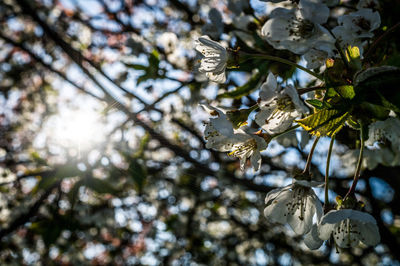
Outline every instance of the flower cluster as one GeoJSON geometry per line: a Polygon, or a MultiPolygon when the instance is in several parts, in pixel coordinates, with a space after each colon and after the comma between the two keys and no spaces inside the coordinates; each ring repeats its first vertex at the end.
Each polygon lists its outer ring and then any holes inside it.
{"type": "MultiPolygon", "coordinates": [[[[213,115],[217,115],[217,118],[211,118],[210,122],[206,123],[204,134],[207,141],[206,147],[210,148],[223,152],[229,152],[230,155],[240,158],[240,168],[244,169],[247,158],[250,158],[251,164],[256,172],[261,164],[261,158],[260,151],[265,150],[269,141],[276,136],[288,129],[296,118],[300,118],[302,114],[306,113],[308,110],[299,96],[296,90],[293,86],[289,85],[284,88],[278,85],[276,77],[270,72],[267,79],[262,85],[259,94],[258,106],[255,107],[261,110],[256,114],[255,119],[256,123],[268,133],[262,133],[246,126],[235,129],[233,124],[228,118],[226,112],[221,109],[203,104],[203,108],[213,115]]],[[[235,120],[235,113],[229,112],[233,116],[231,120],[235,120]]]]}
{"type": "Polygon", "coordinates": [[[207,122],[204,134],[207,141],[206,147],[215,149],[222,152],[229,152],[229,155],[240,158],[240,168],[244,169],[246,161],[249,157],[253,167],[256,171],[260,168],[261,162],[261,156],[260,151],[266,149],[267,143],[265,139],[251,132],[251,128],[240,128],[235,130],[232,124],[228,119],[225,112],[223,110],[207,105],[202,105],[205,110],[207,110],[210,114],[218,116],[216,118],[212,118],[208,124],[207,122]]]}
{"type": "MultiPolygon", "coordinates": [[[[333,239],[336,246],[342,248],[354,247],[360,243],[373,246],[379,243],[380,237],[376,220],[371,215],[361,211],[361,205],[356,201],[355,191],[364,161],[370,169],[379,164],[390,165],[400,165],[399,121],[400,99],[389,89],[399,81],[400,69],[393,66],[373,66],[367,55],[376,44],[369,45],[369,49],[364,57],[364,51],[380,26],[381,18],[377,10],[378,4],[375,0],[362,1],[341,13],[332,11],[340,1],[308,0],[294,1],[280,5],[280,0],[269,1],[270,6],[275,6],[266,20],[259,20],[247,15],[240,16],[244,7],[233,1],[228,1],[233,13],[239,15],[232,19],[234,25],[232,33],[246,47],[242,50],[237,47],[227,48],[205,35],[196,40],[196,50],[201,53],[199,72],[204,73],[210,81],[232,84],[225,71],[233,66],[234,70],[257,68],[247,83],[232,91],[225,91],[218,96],[225,98],[237,98],[252,94],[255,88],[258,92],[258,99],[246,108],[238,110],[226,110],[204,104],[204,108],[213,116],[206,124],[204,134],[207,142],[206,147],[240,158],[240,168],[244,170],[248,158],[254,170],[258,171],[262,165],[261,154],[272,139],[288,134],[296,135],[293,129],[303,127],[303,132],[316,138],[310,151],[304,172],[295,176],[291,185],[270,191],[266,197],[264,215],[271,223],[288,224],[296,234],[304,236],[305,244],[311,249],[318,249],[325,240],[333,239]],[[357,159],[349,160],[349,156],[354,157],[353,150],[342,157],[348,159],[347,164],[356,165],[353,182],[343,201],[339,200],[336,208],[332,209],[329,203],[329,164],[335,136],[345,125],[359,131],[357,159]],[[331,136],[325,182],[316,182],[311,178],[310,169],[313,152],[320,136],[331,136]],[[291,66],[306,72],[315,78],[309,80],[313,87],[298,88],[297,82],[288,82],[284,74],[279,78],[268,70],[272,61],[291,66]],[[314,187],[325,187],[325,209],[314,191],[314,187]],[[269,52],[284,49],[289,59],[278,57],[269,52]],[[306,61],[306,67],[293,61],[300,57],[306,61]],[[378,150],[364,148],[364,146],[373,146],[378,150]],[[251,38],[255,35],[259,38],[252,42],[251,38]],[[264,48],[268,53],[260,53],[264,48]]],[[[221,25],[223,19],[213,8],[209,15],[216,27],[221,25]]]]}
{"type": "Polygon", "coordinates": [[[374,246],[380,242],[380,236],[376,221],[370,214],[349,208],[351,206],[339,205],[337,210],[332,210],[323,215],[323,210],[322,205],[312,187],[324,186],[322,182],[317,182],[309,180],[297,180],[295,177],[292,184],[282,188],[275,189],[269,192],[265,199],[266,207],[264,211],[265,216],[271,223],[288,224],[297,235],[305,235],[304,242],[309,249],[318,249],[323,243],[323,241],[328,240],[332,237],[338,247],[343,248],[355,247],[360,241],[366,245],[374,246]],[[316,223],[313,224],[313,217],[316,217],[316,223]]]}

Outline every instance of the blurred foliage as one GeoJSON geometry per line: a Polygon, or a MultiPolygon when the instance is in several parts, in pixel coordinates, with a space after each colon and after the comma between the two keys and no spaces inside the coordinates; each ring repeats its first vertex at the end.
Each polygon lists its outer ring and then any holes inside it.
{"type": "MultiPolygon", "coordinates": [[[[227,156],[205,148],[202,131],[208,115],[200,111],[198,104],[204,101],[219,100],[244,112],[256,104],[258,94],[254,93],[270,71],[280,74],[285,83],[289,78],[297,87],[302,81],[295,70],[277,63],[245,62],[237,69],[232,69],[228,82],[218,88],[196,71],[199,57],[193,52],[194,40],[200,36],[205,25],[209,25],[208,11],[212,6],[224,13],[224,33],[217,37],[233,48],[256,53],[261,51],[297,61],[299,57],[286,51],[276,51],[258,34],[263,22],[268,19],[264,2],[252,1],[242,12],[254,17],[256,22],[244,37],[234,30],[234,12],[226,8],[226,1],[195,1],[37,0],[2,0],[0,4],[0,166],[0,265],[305,265],[399,265],[400,217],[399,168],[378,164],[374,169],[364,169],[361,186],[357,193],[368,211],[377,219],[382,239],[381,244],[374,248],[362,246],[338,252],[330,242],[318,251],[309,251],[285,226],[271,226],[263,216],[264,199],[267,192],[286,183],[296,171],[304,165],[309,147],[307,138],[298,138],[304,130],[275,141],[263,158],[263,166],[259,173],[239,171],[239,162],[227,156]],[[65,130],[56,127],[69,125],[91,112],[97,115],[96,125],[82,123],[74,129],[79,141],[59,138],[65,130]],[[164,32],[174,32],[179,40],[171,50],[161,37],[164,32]],[[75,118],[62,117],[71,110],[78,114],[75,118]],[[370,176],[380,181],[371,185],[370,176]],[[247,37],[255,46],[247,45],[247,37]]],[[[329,111],[317,111],[313,116],[298,122],[307,130],[323,136],[338,132],[332,169],[331,187],[333,195],[346,193],[353,172],[339,159],[353,151],[357,133],[349,127],[340,131],[342,122],[348,116],[337,107],[329,111]]],[[[360,113],[370,112],[377,116],[394,107],[400,108],[400,93],[392,88],[399,83],[399,74],[389,70],[385,75],[353,86],[338,87],[332,80],[329,98],[339,94],[350,101],[356,101],[353,91],[375,88],[368,99],[377,105],[360,106],[360,113]]],[[[375,66],[387,65],[400,66],[398,30],[387,35],[369,56],[375,66]]],[[[399,21],[400,5],[397,1],[380,1],[381,27],[375,35],[380,36],[399,21]]],[[[315,178],[323,178],[327,145],[321,145],[312,164],[315,178]]],[[[319,110],[330,101],[310,100],[309,104],[319,110]]],[[[243,117],[239,115],[235,119],[244,124],[243,117]]],[[[340,67],[331,71],[344,71],[340,67]]]]}

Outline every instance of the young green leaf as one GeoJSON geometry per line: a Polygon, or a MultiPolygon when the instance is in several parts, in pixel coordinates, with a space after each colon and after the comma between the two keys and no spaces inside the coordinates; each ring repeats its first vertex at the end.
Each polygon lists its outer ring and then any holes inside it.
{"type": "Polygon", "coordinates": [[[322,109],[324,105],[325,104],[321,101],[316,99],[309,99],[304,101],[308,102],[307,103],[314,107],[318,109],[322,109]]]}
{"type": "Polygon", "coordinates": [[[317,136],[332,136],[336,134],[343,126],[349,115],[349,112],[345,112],[340,110],[334,109],[323,109],[305,118],[295,121],[311,134],[317,136]]]}
{"type": "Polygon", "coordinates": [[[261,71],[258,71],[255,75],[251,77],[249,81],[243,85],[238,87],[235,89],[231,91],[226,92],[222,94],[218,95],[218,98],[233,98],[238,99],[251,93],[253,90],[258,88],[260,82],[264,76],[265,73],[261,73],[261,71]]]}
{"type": "Polygon", "coordinates": [[[349,85],[342,85],[344,86],[339,86],[335,88],[335,91],[343,98],[351,100],[352,99],[356,96],[353,86],[349,85]]]}

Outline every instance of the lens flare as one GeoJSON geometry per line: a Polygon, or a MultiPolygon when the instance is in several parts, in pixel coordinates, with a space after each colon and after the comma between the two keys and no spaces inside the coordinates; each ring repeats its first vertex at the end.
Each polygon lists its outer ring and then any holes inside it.
{"type": "Polygon", "coordinates": [[[105,137],[105,126],[101,120],[101,113],[91,109],[82,109],[78,110],[66,110],[51,118],[48,122],[49,130],[47,134],[52,141],[53,144],[65,148],[76,148],[80,151],[89,149],[102,142],[105,137]]]}

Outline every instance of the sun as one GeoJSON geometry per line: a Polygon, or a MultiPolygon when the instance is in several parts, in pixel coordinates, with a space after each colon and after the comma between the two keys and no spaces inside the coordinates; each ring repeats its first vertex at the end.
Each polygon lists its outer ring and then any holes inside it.
{"type": "Polygon", "coordinates": [[[47,121],[46,130],[48,140],[50,140],[52,144],[62,148],[71,148],[78,149],[79,152],[90,149],[103,142],[106,136],[106,127],[104,121],[102,121],[103,116],[101,112],[93,108],[85,107],[77,109],[65,109],[57,113],[59,114],[53,116],[47,121]]]}

